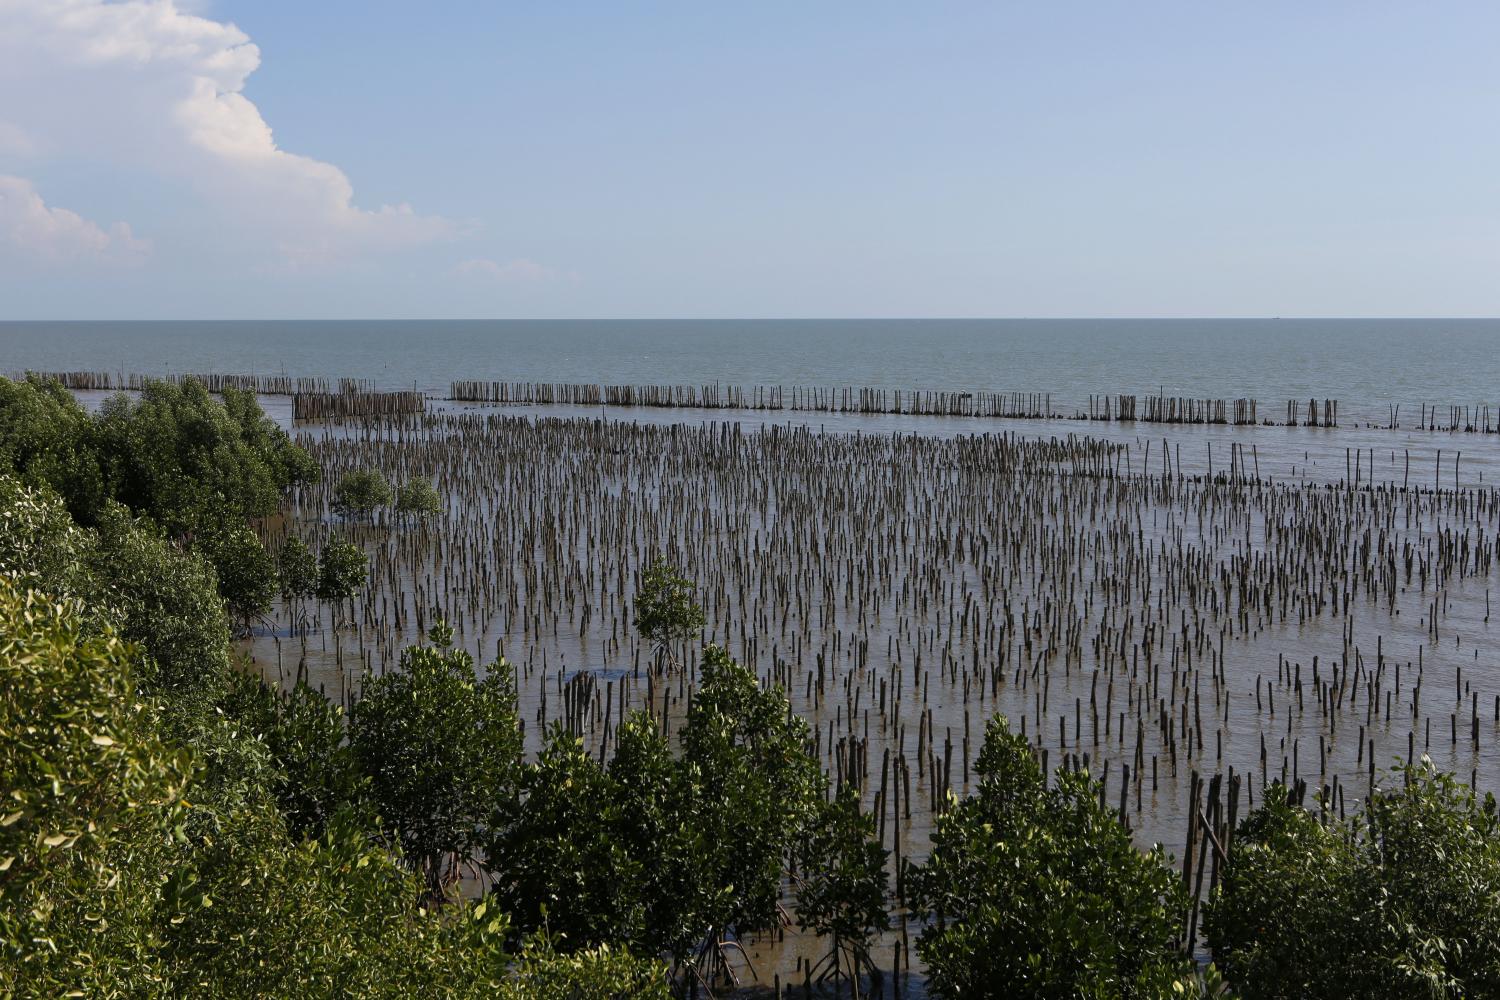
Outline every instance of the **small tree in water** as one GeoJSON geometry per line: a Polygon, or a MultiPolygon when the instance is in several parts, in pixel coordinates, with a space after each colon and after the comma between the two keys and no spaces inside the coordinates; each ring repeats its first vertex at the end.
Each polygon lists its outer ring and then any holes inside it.
{"type": "Polygon", "coordinates": [[[316,596],[318,585],[318,565],[317,558],[307,544],[298,537],[292,536],[284,542],[277,555],[277,572],[281,595],[286,601],[300,601],[316,596]]]}
{"type": "Polygon", "coordinates": [[[701,607],[696,603],[692,584],[664,559],[660,559],[643,573],[640,586],[635,596],[633,625],[642,639],[651,645],[655,658],[665,658],[674,665],[678,662],[674,649],[691,639],[702,630],[705,620],[701,607]]]}
{"type": "Polygon", "coordinates": [[[206,533],[200,541],[201,548],[216,570],[219,589],[232,615],[248,626],[269,612],[277,589],[276,564],[253,530],[241,524],[223,524],[206,533]]]}
{"type": "Polygon", "coordinates": [[[341,479],[336,488],[332,502],[332,509],[346,517],[353,516],[370,517],[377,508],[389,505],[392,500],[392,489],[380,470],[363,469],[348,474],[341,479]]]}
{"type": "Polygon", "coordinates": [[[361,547],[349,542],[330,542],[324,548],[320,556],[318,570],[317,595],[323,601],[336,605],[352,600],[364,586],[368,575],[368,560],[361,547]]]}
{"type": "Polygon", "coordinates": [[[519,785],[525,801],[514,822],[496,834],[485,855],[495,881],[492,897],[522,930],[545,930],[560,937],[568,950],[640,940],[646,916],[640,875],[645,857],[663,845],[632,838],[621,820],[639,789],[623,787],[584,746],[583,741],[554,722],[536,762],[525,767],[519,785]]]}
{"type": "Polygon", "coordinates": [[[396,493],[395,507],[398,513],[420,519],[438,516],[442,510],[442,499],[429,480],[420,478],[411,480],[403,484],[396,493]]]}
{"type": "Polygon", "coordinates": [[[276,554],[276,574],[279,592],[291,615],[294,634],[299,627],[305,629],[307,625],[307,611],[302,605],[304,601],[317,596],[319,580],[319,569],[317,557],[305,542],[295,536],[290,536],[282,545],[276,554]]]}
{"type": "Polygon", "coordinates": [[[754,672],[734,662],[724,647],[705,646],[698,693],[693,698],[682,733],[683,794],[679,814],[689,833],[688,848],[680,861],[693,875],[684,897],[688,925],[697,928],[700,943],[689,972],[710,983],[732,978],[727,950],[736,947],[731,936],[771,929],[785,920],[779,903],[781,883],[796,848],[816,815],[826,779],[809,750],[810,734],[806,721],[791,712],[785,694],[777,687],[762,689],[754,672]]]}
{"type": "Polygon", "coordinates": [[[875,817],[861,812],[859,791],[847,784],[833,801],[823,804],[798,850],[797,907],[799,924],[831,940],[831,951],[810,973],[819,982],[848,977],[855,997],[860,996],[860,976],[867,974],[877,983],[881,974],[870,953],[871,940],[890,926],[886,902],[887,880],[885,866],[889,852],[877,841],[875,817]]]}

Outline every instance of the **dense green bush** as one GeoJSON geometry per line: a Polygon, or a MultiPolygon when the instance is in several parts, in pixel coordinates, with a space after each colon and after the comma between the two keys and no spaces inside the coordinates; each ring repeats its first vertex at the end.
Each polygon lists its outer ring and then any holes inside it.
{"type": "Polygon", "coordinates": [[[620,796],[613,816],[618,840],[630,845],[639,868],[637,874],[643,921],[625,940],[637,951],[647,954],[668,954],[681,961],[703,944],[705,932],[696,904],[704,889],[699,882],[702,841],[694,828],[692,808],[697,800],[686,769],[674,755],[656,719],[646,712],[632,712],[621,725],[608,772],[620,796]]]}
{"type": "Polygon", "coordinates": [[[263,462],[273,466],[272,477],[284,488],[316,483],[321,480],[321,471],[316,462],[306,450],[292,443],[285,431],[263,412],[255,394],[249,391],[229,388],[222,395],[223,407],[238,428],[241,442],[259,456],[263,462]]]}
{"type": "Polygon", "coordinates": [[[331,505],[335,511],[346,517],[352,516],[369,517],[378,509],[389,505],[392,501],[392,489],[380,470],[364,469],[349,473],[340,480],[335,489],[331,505]]]}
{"type": "Polygon", "coordinates": [[[488,830],[503,828],[511,821],[521,775],[522,744],[513,671],[503,659],[490,664],[480,680],[472,657],[460,650],[435,645],[406,648],[396,670],[365,678],[351,713],[349,739],[360,770],[369,780],[373,803],[387,831],[436,897],[456,878],[459,865],[474,857],[488,830]]]}
{"type": "MultiPolygon", "coordinates": [[[[488,850],[498,904],[513,911],[522,929],[550,928],[568,949],[613,941],[626,943],[641,953],[668,953],[679,966],[694,965],[709,980],[723,971],[721,946],[735,935],[778,927],[783,879],[798,847],[820,814],[824,777],[808,750],[809,731],[778,689],[762,690],[753,672],[733,662],[726,651],[714,645],[705,649],[704,668],[681,735],[681,754],[674,757],[654,718],[638,712],[622,723],[615,755],[606,769],[585,753],[579,740],[555,729],[537,763],[525,767],[524,797],[512,826],[497,828],[488,850]]],[[[831,910],[838,889],[830,888],[824,898],[831,910]]]]}
{"type": "Polygon", "coordinates": [[[429,480],[420,478],[407,481],[396,491],[395,508],[398,513],[419,518],[433,517],[442,512],[442,499],[429,480]]]}
{"type": "Polygon", "coordinates": [[[91,416],[58,383],[32,378],[18,382],[0,378],[0,473],[14,474],[25,484],[55,491],[78,524],[102,527],[120,504],[134,516],[152,519],[170,539],[198,546],[215,568],[223,594],[236,615],[246,621],[266,612],[275,589],[274,568],[258,539],[246,526],[249,520],[274,513],[289,488],[318,479],[319,471],[311,457],[263,414],[253,393],[227,389],[220,404],[196,381],[148,381],[136,400],[122,393],[108,399],[98,415],[91,416]]]}
{"type": "MultiPolygon", "coordinates": [[[[28,486],[13,475],[0,473],[0,572],[30,586],[58,596],[86,596],[93,586],[88,569],[98,543],[96,533],[78,527],[55,492],[44,486],[28,486]]],[[[82,607],[80,612],[92,617],[94,613],[82,607]]]]}
{"type": "Polygon", "coordinates": [[[398,997],[426,994],[485,995],[476,989],[487,966],[496,984],[501,980],[503,939],[497,934],[488,946],[471,950],[453,939],[452,924],[463,922],[462,906],[440,914],[420,907],[416,882],[385,849],[370,840],[358,824],[341,815],[316,837],[300,842],[287,840],[274,811],[243,809],[220,817],[218,835],[201,839],[191,856],[193,888],[207,904],[189,909],[163,931],[163,954],[174,974],[172,995],[214,997],[398,997]]]}
{"type": "Polygon", "coordinates": [[[284,490],[316,473],[305,454],[261,412],[253,394],[226,389],[221,405],[194,379],[181,382],[148,381],[136,400],[120,393],[106,401],[96,421],[94,440],[110,496],[135,511],[151,517],[173,534],[187,534],[203,526],[204,518],[242,520],[270,515],[279,507],[284,490]]]}
{"type": "Polygon", "coordinates": [[[605,945],[566,953],[559,952],[550,936],[538,933],[524,942],[510,977],[501,989],[498,1000],[668,1000],[672,996],[661,962],[634,957],[629,951],[605,945]]]}
{"type": "Polygon", "coordinates": [[[246,673],[236,672],[225,712],[241,721],[264,743],[273,772],[267,784],[277,803],[290,835],[297,839],[320,836],[340,811],[366,820],[370,803],[366,779],[360,772],[347,738],[347,720],[341,707],[299,680],[290,691],[281,692],[246,673]]]}
{"type": "Polygon", "coordinates": [[[521,783],[524,805],[515,815],[515,821],[491,840],[487,863],[496,881],[492,897],[522,930],[548,929],[566,950],[637,940],[643,934],[646,901],[641,875],[643,859],[653,846],[629,838],[621,816],[628,793],[583,746],[580,740],[555,726],[536,762],[525,767],[521,783]]]}
{"type": "Polygon", "coordinates": [[[780,923],[779,899],[784,876],[799,840],[809,828],[823,795],[825,777],[810,751],[810,732],[804,720],[793,714],[780,688],[762,689],[754,672],[734,662],[725,648],[711,645],[704,649],[699,690],[691,702],[681,736],[683,783],[681,821],[685,838],[683,859],[690,874],[683,902],[691,919],[685,923],[701,933],[709,973],[717,972],[715,949],[729,936],[772,929],[780,923]]]}
{"type": "Polygon", "coordinates": [[[197,547],[214,566],[219,590],[232,616],[247,624],[264,617],[269,611],[279,588],[275,561],[253,531],[242,523],[226,523],[215,527],[200,536],[197,547]]]}
{"type": "MultiPolygon", "coordinates": [[[[664,966],[609,947],[560,956],[546,938],[529,940],[517,956],[504,951],[510,922],[498,911],[457,901],[436,909],[422,907],[420,885],[392,853],[369,838],[354,812],[340,808],[307,840],[290,839],[263,786],[246,786],[230,798],[199,795],[200,762],[166,735],[160,706],[141,698],[135,679],[137,650],[109,631],[85,624],[73,603],[56,604],[0,574],[0,784],[7,792],[0,814],[0,995],[260,997],[592,998],[666,997],[664,966]]],[[[309,691],[304,706],[289,713],[319,718],[309,691]]],[[[328,725],[302,725],[325,735],[328,725]]]]}
{"type": "Polygon", "coordinates": [[[229,666],[228,624],[213,570],[205,561],[172,545],[152,522],[133,518],[123,507],[109,503],[100,513],[97,529],[84,529],[73,524],[59,498],[46,487],[28,488],[12,477],[0,477],[0,571],[53,595],[78,599],[83,617],[99,626],[107,622],[123,638],[140,644],[144,655],[137,679],[151,691],[171,695],[176,703],[201,707],[209,704],[223,692],[229,666]]]}
{"type": "Polygon", "coordinates": [[[107,609],[124,637],[142,644],[145,654],[142,680],[153,688],[171,694],[177,702],[192,701],[202,706],[224,693],[229,671],[229,629],[225,606],[217,592],[217,579],[211,566],[196,554],[177,549],[152,522],[133,518],[116,504],[103,511],[97,530],[98,546],[88,563],[91,585],[88,599],[107,609]]]}
{"type": "Polygon", "coordinates": [[[942,997],[1002,996],[1020,998],[1153,998],[1173,996],[1173,988],[1197,990],[1192,964],[1177,944],[1186,903],[1180,884],[1166,868],[1160,849],[1144,855],[1134,847],[1128,831],[1099,801],[1098,784],[1085,773],[1059,769],[1050,788],[1029,744],[1000,715],[991,720],[977,765],[978,791],[938,817],[930,860],[910,873],[915,908],[933,922],[919,937],[918,951],[929,970],[933,990],[942,997]]]}
{"type": "Polygon", "coordinates": [[[1265,803],[1241,822],[1220,885],[1206,913],[1205,930],[1219,965],[1246,1000],[1309,996],[1332,999],[1365,997],[1408,998],[1500,996],[1500,822],[1493,797],[1478,801],[1468,789],[1425,763],[1402,770],[1398,787],[1379,789],[1364,811],[1343,822],[1327,821],[1291,802],[1286,789],[1277,784],[1267,791],[1265,803]]]}
{"type": "Polygon", "coordinates": [[[157,707],[140,697],[133,674],[134,650],[110,631],[94,632],[80,623],[76,605],[59,604],[0,575],[0,787],[6,792],[0,806],[0,994],[43,996],[76,991],[102,996],[152,990],[166,975],[159,953],[160,930],[181,908],[193,905],[187,882],[174,871],[192,764],[190,756],[161,739],[157,707]]]}
{"type": "Polygon", "coordinates": [[[351,600],[364,587],[368,574],[368,560],[363,550],[356,544],[346,541],[331,541],[322,548],[318,563],[316,594],[323,601],[333,603],[351,600]]]}
{"type": "Polygon", "coordinates": [[[65,500],[71,515],[89,520],[102,506],[108,495],[104,468],[94,442],[95,422],[60,383],[29,377],[22,382],[0,378],[0,471],[12,472],[30,486],[48,486],[65,500]]]}
{"type": "Polygon", "coordinates": [[[319,568],[317,558],[305,542],[294,536],[286,539],[277,553],[277,579],[282,597],[290,601],[306,600],[317,595],[319,579],[319,568]]]}

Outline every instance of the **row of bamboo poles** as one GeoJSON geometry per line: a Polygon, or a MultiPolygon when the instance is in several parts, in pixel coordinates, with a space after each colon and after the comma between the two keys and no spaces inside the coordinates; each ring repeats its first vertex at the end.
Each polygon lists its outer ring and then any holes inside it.
{"type": "MultiPolygon", "coordinates": [[[[1421,404],[1419,420],[1415,426],[1421,430],[1478,433],[1500,433],[1500,410],[1488,405],[1448,405],[1440,407],[1436,405],[1421,404]]],[[[1391,429],[1399,428],[1400,405],[1391,404],[1389,408],[1389,421],[1385,426],[1391,429]]]]}
{"type": "MultiPolygon", "coordinates": [[[[19,376],[34,375],[59,382],[67,389],[79,391],[140,391],[148,381],[169,381],[179,384],[188,379],[195,380],[211,392],[218,393],[227,388],[252,391],[264,395],[326,394],[330,392],[330,380],[322,377],[295,377],[284,375],[227,374],[221,373],[179,373],[160,375],[146,375],[138,373],[113,373],[105,371],[79,371],[33,372],[19,373],[19,376]]],[[[339,378],[336,383],[338,392],[367,392],[374,388],[369,379],[339,378]]]]}
{"type": "Polygon", "coordinates": [[[1053,411],[1048,394],[972,392],[916,391],[846,387],[827,388],[809,387],[702,385],[628,385],[579,383],[510,382],[465,380],[451,382],[449,399],[457,401],[517,405],[562,404],[711,409],[766,410],[964,416],[1031,417],[1063,416],[1053,411]]]}
{"type": "MultiPolygon", "coordinates": [[[[1029,419],[1068,419],[1149,423],[1339,427],[1338,400],[1288,400],[1284,420],[1261,419],[1258,401],[1252,398],[1220,399],[1122,394],[1088,396],[1086,410],[1062,411],[1047,393],[932,391],[845,387],[836,388],[722,385],[632,385],[462,380],[451,382],[448,400],[509,405],[557,404],[757,411],[788,411],[1029,419]]],[[[40,376],[77,391],[140,391],[150,379],[179,383],[192,378],[214,394],[230,387],[266,395],[304,396],[376,392],[371,379],[216,373],[179,373],[159,375],[80,370],[12,372],[11,377],[40,376]]],[[[1500,433],[1500,408],[1483,405],[1419,405],[1420,417],[1413,429],[1477,433],[1500,433]]],[[[369,401],[359,404],[305,403],[308,414],[371,416],[422,411],[408,401],[392,409],[390,403],[369,401]]],[[[1400,430],[1400,405],[1389,404],[1386,422],[1369,425],[1400,430]]],[[[402,396],[421,395],[413,389],[402,396]]]]}
{"type": "MultiPolygon", "coordinates": [[[[792,411],[1034,419],[1079,419],[1174,424],[1260,424],[1257,400],[1245,398],[1231,400],[1122,394],[1089,396],[1087,410],[1068,413],[1054,407],[1050,394],[900,390],[865,387],[813,387],[694,385],[631,385],[462,380],[451,382],[449,400],[507,405],[568,405],[792,411]]],[[[1288,402],[1287,425],[1337,427],[1337,400],[1288,402]]]]}
{"type": "Polygon", "coordinates": [[[1150,396],[1144,397],[1123,394],[1116,396],[1091,396],[1089,402],[1089,419],[1169,423],[1256,424],[1257,400],[1245,398],[1229,401],[1218,399],[1200,399],[1184,397],[1150,396]]]}
{"type": "Polygon", "coordinates": [[[409,390],[390,392],[356,391],[352,389],[335,393],[299,393],[293,396],[293,420],[298,421],[340,421],[352,418],[393,417],[404,415],[419,414],[425,412],[426,396],[419,391],[409,390]]]}

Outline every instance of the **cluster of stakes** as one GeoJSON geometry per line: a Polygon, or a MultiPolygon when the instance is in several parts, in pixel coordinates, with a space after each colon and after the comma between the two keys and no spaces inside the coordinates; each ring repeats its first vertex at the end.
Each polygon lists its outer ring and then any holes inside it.
{"type": "MultiPolygon", "coordinates": [[[[1278,779],[1341,815],[1356,810],[1381,770],[1425,754],[1482,790],[1496,787],[1500,758],[1485,753],[1500,735],[1500,675],[1481,654],[1500,530],[1500,491],[1403,480],[1393,453],[1394,481],[1274,482],[1242,457],[1231,476],[1130,454],[1131,446],[1074,435],[1039,440],[995,433],[949,436],[828,432],[800,425],[665,424],[459,410],[302,425],[296,434],[324,468],[323,484],[303,489],[271,534],[354,538],[370,555],[371,581],[354,609],[279,607],[277,627],[250,640],[260,670],[289,686],[298,676],[347,703],[365,671],[386,671],[439,613],[482,663],[503,652],[516,667],[529,751],[537,750],[546,724],[559,720],[600,756],[609,755],[620,719],[645,708],[672,734],[694,693],[697,661],[663,674],[632,629],[631,601],[643,568],[663,556],[695,582],[708,621],[702,639],[723,643],[767,685],[780,685],[816,733],[814,749],[836,784],[858,786],[890,854],[895,920],[882,945],[897,970],[913,960],[901,866],[926,858],[934,816],[969,789],[986,719],[1003,712],[1037,747],[1045,767],[1088,767],[1140,844],[1165,843],[1195,898],[1212,888],[1234,825],[1278,779]],[[445,498],[439,517],[340,519],[329,508],[333,484],[353,469],[378,469],[395,482],[427,477],[445,498]]],[[[761,979],[797,977],[811,953],[789,929],[754,950],[761,979]]]]}

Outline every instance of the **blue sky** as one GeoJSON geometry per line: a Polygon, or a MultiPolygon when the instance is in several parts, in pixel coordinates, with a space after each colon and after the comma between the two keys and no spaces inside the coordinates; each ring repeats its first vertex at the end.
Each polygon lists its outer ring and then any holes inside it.
{"type": "Polygon", "coordinates": [[[568,4],[0,0],[0,318],[1500,315],[1500,61],[1493,58],[1500,8],[1487,4],[1262,3],[568,4]]]}

